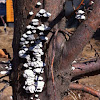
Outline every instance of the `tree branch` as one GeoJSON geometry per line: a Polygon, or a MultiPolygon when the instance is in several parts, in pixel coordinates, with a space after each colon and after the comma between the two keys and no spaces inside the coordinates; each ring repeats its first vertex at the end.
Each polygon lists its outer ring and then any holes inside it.
{"type": "MultiPolygon", "coordinates": [[[[100,4],[100,0],[95,0],[95,3],[93,7],[93,10],[89,15],[86,21],[83,22],[78,28],[74,34],[67,43],[65,41],[64,46],[62,53],[61,60],[61,64],[59,64],[61,70],[65,70],[67,65],[67,68],[71,63],[83,49],[85,45],[89,42],[90,38],[92,37],[94,33],[97,29],[100,23],[100,6],[99,8],[100,4]]],[[[63,39],[60,34],[57,38],[57,42],[56,46],[57,44],[57,49],[62,49],[60,48],[59,47],[59,39],[61,43],[63,40],[63,39]]]]}
{"type": "Polygon", "coordinates": [[[86,92],[99,98],[100,98],[100,92],[97,91],[86,86],[80,84],[72,83],[69,85],[69,89],[76,90],[80,90],[86,92]]]}
{"type": "Polygon", "coordinates": [[[91,72],[98,70],[100,70],[100,58],[95,62],[96,61],[90,62],[89,62],[85,64],[81,63],[83,64],[80,63],[79,65],[78,63],[76,64],[71,65],[76,69],[72,71],[72,77],[74,77],[85,74],[91,72]]]}

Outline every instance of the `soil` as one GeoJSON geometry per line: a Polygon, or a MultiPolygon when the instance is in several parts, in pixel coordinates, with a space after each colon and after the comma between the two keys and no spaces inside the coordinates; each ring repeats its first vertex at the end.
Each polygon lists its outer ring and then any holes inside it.
{"type": "MultiPolygon", "coordinates": [[[[90,42],[92,44],[93,48],[91,50],[91,47],[89,43],[87,44],[83,50],[83,52],[79,55],[77,59],[82,58],[84,58],[84,60],[88,60],[93,57],[95,57],[95,51],[96,49],[96,53],[97,51],[99,56],[100,54],[100,37],[97,36],[96,38],[92,38],[90,42]],[[93,49],[94,47],[95,49],[93,49]]],[[[7,33],[4,32],[3,27],[0,27],[0,49],[1,49],[5,48],[10,54],[13,59],[12,41],[13,37],[13,28],[7,28],[7,33]]],[[[96,72],[96,74],[95,75],[87,76],[83,77],[76,81],[80,82],[78,83],[81,84],[82,84],[90,87],[96,90],[100,91],[100,74],[96,72]]],[[[87,93],[81,91],[75,90],[72,91],[70,90],[67,97],[64,98],[64,100],[99,100],[98,98],[91,95],[87,93]]],[[[0,100],[11,100],[12,92],[12,90],[10,86],[6,88],[2,93],[0,91],[0,100]]],[[[0,58],[0,61],[8,61],[8,59],[2,58],[0,58]]],[[[3,88],[3,87],[5,84],[0,83],[0,89],[3,88]]],[[[8,77],[3,78],[7,80],[8,80],[8,77]]],[[[1,74],[0,76],[2,76],[1,74]]]]}

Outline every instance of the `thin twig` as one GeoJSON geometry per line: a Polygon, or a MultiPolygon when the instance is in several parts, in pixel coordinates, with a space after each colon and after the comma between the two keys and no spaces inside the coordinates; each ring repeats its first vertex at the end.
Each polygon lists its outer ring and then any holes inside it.
{"type": "Polygon", "coordinates": [[[10,82],[8,80],[4,80],[4,79],[0,81],[0,83],[6,83],[6,84],[10,82]]]}
{"type": "Polygon", "coordinates": [[[3,92],[9,85],[10,84],[6,84],[0,91],[1,92],[3,92]]]}
{"type": "Polygon", "coordinates": [[[0,77],[0,79],[1,79],[10,75],[7,74],[5,75],[0,77]]]}
{"type": "Polygon", "coordinates": [[[98,59],[99,55],[97,51],[93,46],[89,40],[90,47],[91,45],[91,51],[93,49],[95,53],[95,57],[97,57],[98,59]]]}
{"type": "Polygon", "coordinates": [[[58,30],[59,29],[57,29],[54,36],[54,40],[53,51],[53,55],[51,64],[51,68],[52,80],[53,85],[54,95],[55,100],[56,100],[56,94],[55,85],[54,74],[53,70],[53,66],[55,55],[55,37],[57,36],[58,30]]]}

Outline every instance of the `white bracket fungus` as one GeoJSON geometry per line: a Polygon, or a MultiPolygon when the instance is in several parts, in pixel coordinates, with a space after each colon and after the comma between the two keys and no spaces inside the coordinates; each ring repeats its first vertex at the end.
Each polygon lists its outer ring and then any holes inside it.
{"type": "Polygon", "coordinates": [[[35,100],[41,100],[39,98],[35,100]]]}
{"type": "Polygon", "coordinates": [[[85,20],[86,19],[85,15],[76,15],[75,18],[78,19],[85,20]]]}
{"type": "Polygon", "coordinates": [[[30,31],[25,32],[28,34],[29,34],[33,33],[30,31]]]}
{"type": "Polygon", "coordinates": [[[43,68],[37,68],[33,70],[34,72],[40,74],[42,69],[43,68]]]}
{"type": "Polygon", "coordinates": [[[44,9],[40,9],[39,13],[42,14],[46,13],[46,10],[44,9]]]}
{"type": "Polygon", "coordinates": [[[39,30],[42,31],[50,30],[50,27],[47,26],[43,24],[42,24],[36,28],[39,30]]]}
{"type": "Polygon", "coordinates": [[[84,14],[86,13],[82,10],[78,10],[77,13],[78,14],[84,14]]]}
{"type": "Polygon", "coordinates": [[[75,67],[72,66],[71,70],[75,70],[75,67]]]}
{"type": "Polygon", "coordinates": [[[85,12],[82,10],[78,10],[75,17],[76,19],[85,20],[87,18],[85,16],[85,12]]]}
{"type": "Polygon", "coordinates": [[[11,72],[9,71],[1,71],[0,74],[5,75],[5,74],[9,74],[11,72]]]}
{"type": "Polygon", "coordinates": [[[31,97],[29,98],[32,100],[35,98],[31,97]]]}
{"type": "Polygon", "coordinates": [[[37,4],[37,6],[41,6],[41,2],[37,2],[36,6],[37,4]]]}
{"type": "Polygon", "coordinates": [[[73,65],[73,63],[77,63],[77,61],[75,59],[72,63],[73,65]]]}
{"type": "Polygon", "coordinates": [[[28,69],[26,69],[23,74],[24,79],[25,78],[30,78],[28,77],[33,78],[35,77],[35,76],[34,72],[32,70],[28,69]]]}
{"type": "Polygon", "coordinates": [[[28,40],[35,40],[35,39],[34,35],[29,35],[27,39],[28,40]]]}
{"type": "Polygon", "coordinates": [[[37,19],[32,19],[32,22],[39,22],[39,20],[37,19]]]}
{"type": "Polygon", "coordinates": [[[24,35],[23,33],[23,37],[26,38],[29,36],[25,34],[24,35]]]}
{"type": "Polygon", "coordinates": [[[47,12],[43,14],[43,17],[47,17],[47,18],[51,16],[51,13],[47,12]]]}
{"type": "Polygon", "coordinates": [[[32,33],[36,33],[36,30],[32,30],[32,33]]]}
{"type": "Polygon", "coordinates": [[[29,14],[31,16],[34,14],[33,11],[30,11],[29,14]]]}
{"type": "Polygon", "coordinates": [[[34,78],[27,78],[25,82],[26,83],[24,84],[29,86],[30,85],[34,85],[34,78]]]}
{"type": "MultiPolygon", "coordinates": [[[[23,75],[23,76],[25,79],[25,83],[23,87],[24,91],[25,89],[27,93],[31,93],[42,92],[43,90],[44,84],[45,84],[43,80],[43,76],[42,78],[41,74],[44,73],[44,66],[46,66],[45,62],[43,60],[44,53],[43,50],[43,46],[44,42],[48,40],[48,36],[47,38],[45,32],[50,30],[51,28],[45,25],[46,24],[41,24],[39,27],[39,23],[40,24],[38,19],[34,18],[34,20],[33,18],[31,24],[30,24],[25,28],[27,29],[26,33],[24,33],[20,39],[20,45],[19,56],[21,59],[25,59],[25,62],[23,62],[23,68],[25,69],[23,75]]],[[[52,15],[44,9],[40,9],[40,10],[36,15],[37,17],[41,17],[41,21],[42,19],[43,18],[48,18],[52,15]]],[[[41,100],[37,97],[39,97],[38,94],[35,94],[35,96],[36,100],[41,100]]],[[[29,13],[30,17],[31,16],[34,14],[31,10],[29,13]]],[[[41,4],[40,2],[36,2],[38,3],[35,5],[39,7],[41,4]]],[[[33,97],[30,97],[30,99],[33,99],[33,97]]]]}
{"type": "Polygon", "coordinates": [[[34,85],[30,85],[28,86],[24,87],[26,86],[22,87],[26,90],[27,93],[34,93],[35,91],[35,86],[34,85]]]}
{"type": "Polygon", "coordinates": [[[28,63],[24,63],[23,66],[23,67],[28,68],[29,67],[28,63]]]}
{"type": "Polygon", "coordinates": [[[23,43],[26,39],[22,37],[22,38],[20,39],[23,43]]]}
{"type": "Polygon", "coordinates": [[[33,26],[29,25],[28,24],[27,29],[31,29],[31,27],[33,26]]]}

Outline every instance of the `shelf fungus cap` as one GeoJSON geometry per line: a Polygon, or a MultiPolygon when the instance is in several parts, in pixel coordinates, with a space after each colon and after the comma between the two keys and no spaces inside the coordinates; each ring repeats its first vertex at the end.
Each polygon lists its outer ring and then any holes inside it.
{"type": "Polygon", "coordinates": [[[86,20],[86,18],[83,14],[81,17],[82,20],[86,20]]]}
{"type": "Polygon", "coordinates": [[[73,65],[73,63],[77,63],[77,61],[75,59],[72,63],[73,65]]]}
{"type": "Polygon", "coordinates": [[[75,70],[75,66],[74,68],[72,65],[71,70],[75,70]]]}
{"type": "Polygon", "coordinates": [[[39,35],[44,35],[44,33],[42,32],[40,32],[39,35]]]}
{"type": "Polygon", "coordinates": [[[45,83],[44,81],[38,81],[38,86],[37,87],[43,88],[45,83]]]}
{"type": "Polygon", "coordinates": [[[40,9],[39,13],[42,14],[46,13],[46,10],[44,9],[40,9]]]}
{"type": "Polygon", "coordinates": [[[33,85],[28,86],[23,88],[25,89],[27,93],[34,93],[35,91],[35,86],[33,85]]]}
{"type": "Polygon", "coordinates": [[[47,26],[43,24],[42,24],[36,28],[39,30],[42,31],[50,30],[50,27],[47,26]]]}
{"type": "Polygon", "coordinates": [[[35,76],[34,72],[31,70],[30,69],[26,69],[23,74],[23,77],[27,78],[31,77],[29,78],[34,78],[35,76]]]}
{"type": "Polygon", "coordinates": [[[37,19],[32,19],[32,24],[35,25],[39,25],[39,20],[37,19]]]}
{"type": "Polygon", "coordinates": [[[41,72],[42,68],[37,68],[33,70],[35,71],[34,72],[38,73],[39,75],[41,72]]]}
{"type": "Polygon", "coordinates": [[[29,98],[32,100],[35,98],[31,97],[29,98]]]}
{"type": "Polygon", "coordinates": [[[40,13],[38,13],[37,12],[36,17],[41,17],[40,13]]]}
{"type": "Polygon", "coordinates": [[[29,25],[25,28],[30,29],[31,29],[31,27],[33,26],[29,25]]]}
{"type": "Polygon", "coordinates": [[[38,98],[40,96],[37,94],[35,94],[35,97],[38,98]]]}
{"type": "Polygon", "coordinates": [[[34,30],[32,29],[36,30],[38,28],[34,26],[32,26],[31,29],[34,30]]]}
{"type": "Polygon", "coordinates": [[[28,68],[29,67],[28,63],[24,63],[23,66],[23,67],[28,68]]]}
{"type": "Polygon", "coordinates": [[[43,81],[43,77],[41,76],[39,76],[38,79],[39,81],[43,81]]]}
{"type": "Polygon", "coordinates": [[[33,33],[36,33],[36,30],[32,30],[33,33]]]}
{"type": "Polygon", "coordinates": [[[1,71],[0,74],[5,75],[5,74],[9,74],[11,72],[9,71],[1,71]]]}
{"type": "Polygon", "coordinates": [[[29,14],[31,16],[34,14],[33,11],[30,11],[29,14]]]}
{"type": "Polygon", "coordinates": [[[24,84],[29,86],[30,85],[34,85],[34,79],[30,78],[27,78],[25,82],[26,83],[24,84]]]}
{"type": "Polygon", "coordinates": [[[21,48],[25,51],[28,51],[28,48],[26,47],[21,48]]]}
{"type": "Polygon", "coordinates": [[[32,19],[32,22],[39,22],[39,20],[37,19],[32,19]]]}
{"type": "Polygon", "coordinates": [[[47,18],[51,16],[51,13],[47,12],[43,14],[43,17],[47,17],[47,18]]]}
{"type": "Polygon", "coordinates": [[[86,19],[85,15],[76,15],[75,17],[76,19],[85,20],[86,19]]]}
{"type": "Polygon", "coordinates": [[[42,92],[44,86],[44,82],[42,81],[37,81],[38,83],[36,84],[38,84],[35,92],[42,92]]]}
{"type": "Polygon", "coordinates": [[[78,10],[77,14],[84,14],[86,13],[82,10],[78,10]]]}
{"type": "Polygon", "coordinates": [[[39,98],[35,100],[41,100],[39,98]]]}
{"type": "Polygon", "coordinates": [[[37,2],[36,6],[37,4],[37,6],[41,6],[41,2],[37,2]]]}
{"type": "Polygon", "coordinates": [[[23,43],[28,44],[29,44],[29,41],[26,41],[23,43]]]}
{"type": "Polygon", "coordinates": [[[25,54],[25,51],[24,50],[20,50],[19,53],[20,54],[25,54]]]}
{"type": "Polygon", "coordinates": [[[24,33],[22,36],[25,38],[29,37],[24,33]]]}
{"type": "Polygon", "coordinates": [[[28,34],[29,34],[33,33],[30,31],[25,32],[28,34]]]}
{"type": "Polygon", "coordinates": [[[20,39],[23,43],[26,39],[22,37],[22,38],[20,39]]]}
{"type": "Polygon", "coordinates": [[[29,35],[27,39],[28,40],[35,40],[35,39],[34,35],[29,35]]]}
{"type": "Polygon", "coordinates": [[[39,22],[34,22],[32,23],[34,27],[35,26],[39,25],[39,22]]]}

